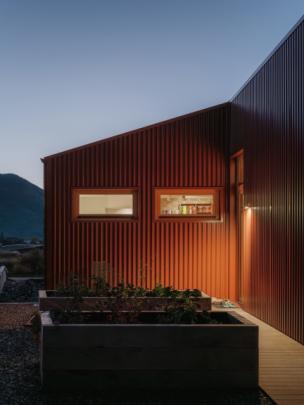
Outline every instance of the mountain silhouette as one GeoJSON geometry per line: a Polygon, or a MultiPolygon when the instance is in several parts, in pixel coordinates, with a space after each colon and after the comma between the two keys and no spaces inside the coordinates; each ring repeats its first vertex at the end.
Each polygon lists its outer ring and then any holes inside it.
{"type": "Polygon", "coordinates": [[[26,180],[14,174],[0,174],[0,233],[7,237],[31,238],[35,237],[40,239],[43,238],[43,201],[44,197],[42,189],[26,180]]]}

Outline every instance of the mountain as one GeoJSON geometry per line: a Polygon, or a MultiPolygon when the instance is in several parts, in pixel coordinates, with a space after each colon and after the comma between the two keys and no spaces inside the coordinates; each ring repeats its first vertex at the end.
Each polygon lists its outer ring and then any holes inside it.
{"type": "Polygon", "coordinates": [[[43,238],[43,200],[44,198],[42,189],[26,180],[14,174],[0,174],[0,234],[3,233],[5,237],[14,236],[12,237],[29,238],[36,237],[40,239],[43,238]]]}

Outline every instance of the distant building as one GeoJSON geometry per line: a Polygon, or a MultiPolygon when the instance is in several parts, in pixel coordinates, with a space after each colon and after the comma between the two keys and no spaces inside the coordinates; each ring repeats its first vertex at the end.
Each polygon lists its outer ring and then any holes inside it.
{"type": "Polygon", "coordinates": [[[2,245],[0,249],[0,252],[12,252],[16,251],[20,253],[29,252],[27,251],[36,250],[41,250],[45,247],[44,246],[43,244],[28,244],[24,243],[22,244],[18,244],[2,245]]]}

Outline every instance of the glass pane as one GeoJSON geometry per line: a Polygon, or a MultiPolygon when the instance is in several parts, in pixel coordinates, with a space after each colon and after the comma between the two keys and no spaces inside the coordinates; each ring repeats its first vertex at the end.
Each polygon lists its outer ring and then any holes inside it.
{"type": "Polygon", "coordinates": [[[214,215],[215,211],[214,202],[214,197],[212,194],[196,195],[190,195],[164,194],[160,196],[160,215],[180,215],[184,215],[205,216],[214,215]]]}
{"type": "Polygon", "coordinates": [[[114,216],[119,215],[133,215],[133,194],[79,194],[79,215],[109,215],[114,216]]]}

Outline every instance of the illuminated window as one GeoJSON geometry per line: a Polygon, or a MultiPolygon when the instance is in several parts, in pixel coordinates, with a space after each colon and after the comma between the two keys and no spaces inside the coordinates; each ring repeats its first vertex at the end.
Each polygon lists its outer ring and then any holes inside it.
{"type": "Polygon", "coordinates": [[[91,189],[75,189],[73,199],[74,203],[73,210],[74,218],[77,217],[133,217],[135,214],[135,194],[134,190],[124,189],[97,189],[99,190],[91,189]]]}
{"type": "Polygon", "coordinates": [[[219,219],[219,190],[213,189],[191,189],[187,188],[185,189],[157,189],[155,194],[156,200],[156,217],[159,218],[202,218],[219,219]]]}

